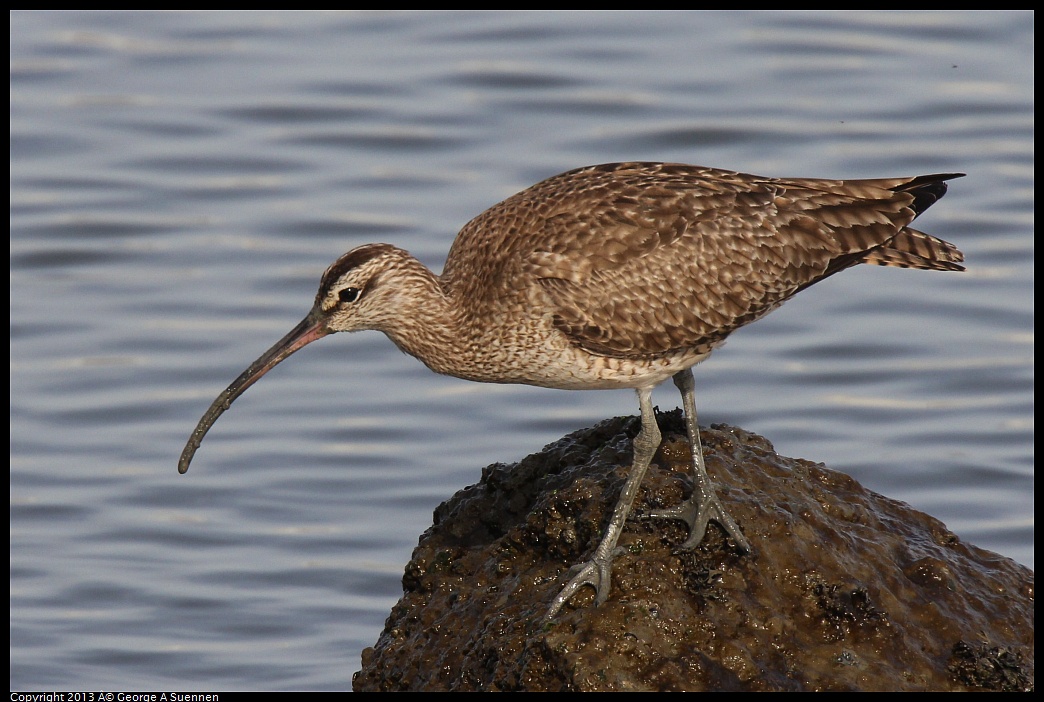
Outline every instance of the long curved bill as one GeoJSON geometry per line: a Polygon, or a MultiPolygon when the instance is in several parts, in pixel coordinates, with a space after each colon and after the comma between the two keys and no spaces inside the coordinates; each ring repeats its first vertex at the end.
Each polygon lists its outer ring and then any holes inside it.
{"type": "Polygon", "coordinates": [[[178,466],[179,473],[183,474],[187,472],[189,465],[203,438],[217,420],[243,392],[279,363],[304,346],[331,333],[324,325],[325,321],[317,306],[291,331],[252,364],[218,396],[200,420],[182,452],[178,466]]]}

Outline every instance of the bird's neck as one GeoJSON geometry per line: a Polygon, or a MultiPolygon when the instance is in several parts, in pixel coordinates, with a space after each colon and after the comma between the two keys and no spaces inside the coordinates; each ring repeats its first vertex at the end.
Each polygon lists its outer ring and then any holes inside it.
{"type": "Polygon", "coordinates": [[[393,317],[377,328],[386,334],[400,350],[420,360],[435,372],[456,375],[453,369],[465,354],[462,342],[465,336],[462,332],[461,316],[449,289],[425,266],[415,259],[406,271],[400,276],[396,286],[393,317]]]}

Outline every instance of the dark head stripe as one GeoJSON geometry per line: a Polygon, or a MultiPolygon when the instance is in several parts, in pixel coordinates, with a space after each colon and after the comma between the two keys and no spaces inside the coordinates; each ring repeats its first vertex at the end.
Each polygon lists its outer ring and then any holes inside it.
{"type": "Polygon", "coordinates": [[[368,244],[354,249],[339,258],[324,272],[320,284],[320,291],[326,290],[328,286],[340,278],[349,271],[356,268],[381,255],[393,247],[387,244],[368,244]]]}

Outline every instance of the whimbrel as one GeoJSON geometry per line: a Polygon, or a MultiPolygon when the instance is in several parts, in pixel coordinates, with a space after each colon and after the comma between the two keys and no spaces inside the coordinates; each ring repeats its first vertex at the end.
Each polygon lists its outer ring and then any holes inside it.
{"type": "Polygon", "coordinates": [[[184,474],[208,429],[239,395],[277,364],[307,344],[331,333],[369,329],[383,331],[398,347],[439,373],[481,382],[518,383],[565,389],[634,388],[640,404],[641,430],[634,440],[632,468],[602,539],[589,560],[571,569],[571,577],[545,616],[551,619],[581,587],[594,586],[598,604],[609,595],[611,561],[642,479],[661,441],[650,396],[654,387],[671,377],[681,393],[693,458],[694,490],[688,501],[650,515],[684,520],[690,531],[681,549],[696,548],[711,521],[721,526],[739,552],[750,552],[748,541],[718,499],[704,465],[696,415],[691,367],[708,356],[732,331],[762,317],[802,289],[858,263],[960,272],[963,254],[950,243],[907,226],[946,192],[946,181],[964,175],[955,173],[868,180],[780,179],[683,164],[621,163],[586,167],[549,178],[497,204],[465,225],[452,245],[442,275],[437,276],[406,251],[388,244],[366,244],[345,253],[323,273],[312,310],[294,329],[244,371],[215,401],[202,417],[180,456],[179,471],[184,474]]]}

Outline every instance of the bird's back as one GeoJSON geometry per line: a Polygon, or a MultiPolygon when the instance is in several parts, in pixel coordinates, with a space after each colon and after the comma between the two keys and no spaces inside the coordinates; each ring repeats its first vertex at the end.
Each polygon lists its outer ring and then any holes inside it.
{"type": "Polygon", "coordinates": [[[441,280],[446,290],[479,315],[504,313],[549,316],[555,328],[589,353],[618,358],[657,358],[685,350],[710,349],[733,330],[764,315],[803,288],[856,263],[961,271],[962,254],[951,244],[906,226],[946,192],[945,181],[961,174],[853,181],[768,178],[684,164],[625,163],[586,167],[549,178],[492,207],[464,226],[452,247],[441,280]]]}

